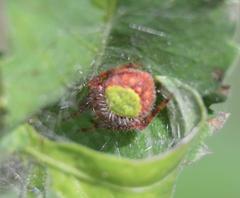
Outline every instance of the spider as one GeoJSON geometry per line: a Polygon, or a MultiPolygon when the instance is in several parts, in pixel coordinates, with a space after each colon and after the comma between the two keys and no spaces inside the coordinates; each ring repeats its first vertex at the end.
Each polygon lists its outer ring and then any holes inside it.
{"type": "Polygon", "coordinates": [[[138,65],[131,63],[127,64],[105,71],[94,77],[87,84],[89,90],[89,94],[87,98],[88,104],[93,110],[98,120],[100,120],[104,127],[116,130],[142,130],[147,127],[154,117],[162,110],[166,107],[171,97],[162,100],[160,104],[156,105],[156,87],[152,76],[150,73],[138,69],[138,65]]]}

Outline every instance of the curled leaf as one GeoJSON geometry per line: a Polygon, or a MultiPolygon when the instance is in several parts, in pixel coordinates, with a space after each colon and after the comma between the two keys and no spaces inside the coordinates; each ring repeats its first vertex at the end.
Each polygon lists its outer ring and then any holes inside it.
{"type": "MultiPolygon", "coordinates": [[[[174,111],[168,114],[170,121],[180,125],[180,129],[181,139],[177,138],[174,146],[164,151],[146,159],[137,160],[106,154],[72,142],[52,141],[37,133],[34,128],[28,125],[24,125],[17,129],[14,134],[14,138],[9,135],[1,144],[1,149],[9,150],[7,145],[11,144],[13,150],[17,150],[30,156],[49,167],[49,173],[52,177],[52,190],[56,192],[60,191],[66,197],[74,193],[73,189],[67,188],[64,192],[57,178],[75,183],[81,187],[78,193],[95,194],[100,190],[108,197],[113,196],[117,196],[133,197],[141,194],[142,197],[148,197],[151,195],[155,197],[163,196],[168,197],[172,194],[172,189],[176,175],[178,174],[180,166],[191,150],[192,146],[196,144],[203,135],[208,133],[210,129],[207,124],[206,119],[206,111],[201,98],[198,93],[188,86],[175,79],[159,76],[155,78],[163,85],[165,90],[175,94],[167,111],[174,111]],[[185,123],[186,121],[192,120],[191,125],[185,123]],[[191,119],[187,116],[193,117],[191,119]]],[[[147,138],[151,129],[151,125],[149,128],[141,133],[147,138]]],[[[140,148],[145,146],[138,142],[140,148]]],[[[131,151],[127,150],[126,154],[131,151]]]]}

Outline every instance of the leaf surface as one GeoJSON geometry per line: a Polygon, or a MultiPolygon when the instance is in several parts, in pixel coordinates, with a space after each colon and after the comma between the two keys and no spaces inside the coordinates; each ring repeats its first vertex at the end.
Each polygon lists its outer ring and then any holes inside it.
{"type": "MultiPolygon", "coordinates": [[[[75,197],[81,195],[85,197],[97,197],[100,192],[107,197],[170,197],[176,177],[182,164],[193,159],[200,143],[210,132],[207,122],[207,111],[202,99],[208,105],[221,101],[225,98],[221,88],[223,76],[235,57],[235,49],[231,40],[235,30],[233,22],[229,20],[226,5],[220,0],[205,1],[201,0],[193,1],[187,0],[173,1],[143,0],[135,1],[131,0],[113,1],[106,0],[80,1],[46,0],[40,1],[34,0],[30,2],[13,0],[6,3],[10,24],[10,44],[8,54],[1,61],[5,101],[7,101],[5,122],[7,127],[16,125],[36,112],[41,112],[31,118],[31,123],[34,127],[27,125],[21,126],[3,138],[0,144],[1,151],[19,152],[33,158],[47,167],[52,181],[48,193],[52,193],[50,197],[75,197]],[[130,62],[141,65],[140,69],[151,72],[156,80],[156,84],[163,86],[158,97],[159,102],[165,93],[174,95],[166,109],[159,114],[148,127],[141,132],[137,131],[126,132],[114,131],[94,127],[94,114],[87,110],[78,117],[65,121],[64,116],[78,110],[79,101],[85,98],[86,94],[82,84],[91,76],[107,69],[130,62]],[[67,86],[72,88],[66,91],[67,86]]],[[[39,181],[32,179],[32,183],[39,181]]]]}
{"type": "Polygon", "coordinates": [[[7,114],[6,123],[11,125],[25,119],[45,105],[52,103],[62,96],[66,87],[71,86],[76,79],[81,83],[91,74],[97,74],[98,71],[112,67],[128,62],[142,63],[144,69],[151,71],[154,75],[165,75],[175,77],[194,87],[204,96],[209,99],[210,103],[218,101],[221,94],[219,90],[220,84],[213,76],[216,68],[223,72],[228,68],[234,58],[234,50],[231,41],[235,26],[229,21],[225,6],[219,1],[213,1],[207,2],[199,0],[194,3],[183,0],[177,2],[152,0],[148,1],[141,0],[137,2],[131,0],[115,1],[84,0],[79,2],[74,0],[66,1],[49,0],[39,1],[35,0],[30,2],[12,0],[6,3],[9,20],[9,38],[10,42],[8,55],[1,62],[3,73],[3,80],[7,114]]]}
{"type": "MultiPolygon", "coordinates": [[[[193,145],[202,140],[202,136],[209,133],[210,129],[206,121],[207,115],[204,105],[199,94],[188,86],[175,79],[169,79],[163,76],[156,77],[164,86],[167,90],[175,92],[174,98],[168,108],[170,112],[178,112],[175,114],[170,114],[169,119],[174,121],[179,127],[177,133],[183,132],[185,137],[179,137],[179,139],[173,147],[162,153],[148,159],[137,160],[122,158],[97,151],[75,143],[58,140],[59,141],[52,141],[36,132],[33,127],[26,125],[21,126],[13,133],[5,137],[0,145],[0,150],[8,152],[19,151],[33,158],[49,167],[49,174],[51,177],[51,189],[56,193],[60,193],[63,197],[76,196],[75,193],[86,194],[86,197],[97,197],[97,192],[101,191],[107,197],[115,196],[118,197],[138,197],[140,192],[142,197],[147,197],[151,196],[156,197],[169,197],[172,193],[175,178],[179,171],[179,167],[187,157],[193,145]],[[62,188],[63,181],[70,184],[62,188]],[[192,120],[191,125],[186,125],[186,121],[192,120]],[[176,119],[177,114],[182,119],[176,119]],[[183,103],[183,92],[184,94],[185,103],[183,103]],[[78,193],[73,186],[77,186],[78,193]],[[12,145],[11,149],[7,145],[12,145]],[[187,108],[183,105],[187,104],[187,108]]],[[[139,145],[140,150],[144,147],[139,140],[139,135],[144,135],[146,140],[148,137],[148,133],[153,133],[150,126],[148,129],[138,134],[135,143],[139,145]]],[[[125,154],[128,157],[130,149],[125,147],[125,154]]],[[[144,156],[144,149],[139,151],[144,156]]],[[[133,141],[132,145],[135,146],[133,141]]]]}
{"type": "Polygon", "coordinates": [[[8,1],[6,6],[9,19],[9,40],[11,41],[9,45],[9,51],[5,58],[1,61],[1,67],[3,71],[3,78],[5,98],[7,102],[7,110],[6,123],[12,126],[25,119],[45,105],[53,102],[63,95],[65,88],[71,85],[74,80],[82,81],[90,73],[92,63],[101,47],[103,22],[104,12],[94,6],[88,1],[76,1],[72,0],[68,1],[47,0],[41,1],[14,1],[8,1]]]}

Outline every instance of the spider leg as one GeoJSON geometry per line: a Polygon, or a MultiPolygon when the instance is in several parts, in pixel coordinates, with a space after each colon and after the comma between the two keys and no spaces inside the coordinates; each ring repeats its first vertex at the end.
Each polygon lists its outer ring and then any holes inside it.
{"type": "Polygon", "coordinates": [[[156,115],[164,109],[165,109],[169,102],[172,98],[173,96],[171,95],[161,101],[154,109],[145,119],[144,117],[144,122],[140,125],[136,127],[141,130],[148,126],[151,121],[152,121],[155,116],[156,118],[156,115]]]}
{"type": "Polygon", "coordinates": [[[138,68],[142,66],[141,64],[128,63],[128,64],[121,65],[116,68],[116,69],[120,69],[131,68],[138,68]]]}
{"type": "Polygon", "coordinates": [[[154,117],[160,112],[164,109],[165,109],[165,108],[168,104],[170,100],[171,100],[173,96],[171,95],[161,101],[157,106],[152,112],[151,114],[150,114],[152,118],[154,117]]]}
{"type": "Polygon", "coordinates": [[[106,79],[113,73],[114,69],[110,69],[110,70],[102,72],[97,76],[93,77],[88,83],[88,87],[92,88],[96,88],[100,85],[101,85],[104,80],[106,79]]]}
{"type": "Polygon", "coordinates": [[[62,121],[67,122],[67,121],[77,117],[80,116],[83,111],[84,110],[80,111],[76,111],[72,112],[68,115],[67,116],[62,118],[62,121]]]}
{"type": "MultiPolygon", "coordinates": [[[[78,108],[78,110],[72,110],[68,109],[67,111],[69,112],[67,116],[66,116],[61,119],[65,122],[69,120],[77,117],[81,115],[81,113],[82,113],[91,107],[90,102],[87,96],[86,98],[85,98],[79,102],[77,106],[78,108]]],[[[64,111],[63,112],[64,114],[64,111]]]]}
{"type": "Polygon", "coordinates": [[[92,119],[90,120],[91,126],[87,127],[80,128],[80,131],[83,132],[95,132],[98,127],[99,129],[99,123],[94,119],[92,119]]]}
{"type": "Polygon", "coordinates": [[[141,67],[143,65],[131,63],[127,63],[129,64],[125,64],[115,67],[116,68],[112,68],[106,71],[101,72],[98,76],[93,77],[88,83],[88,86],[92,88],[97,87],[99,85],[106,79],[115,71],[120,69],[135,68],[141,67]]]}

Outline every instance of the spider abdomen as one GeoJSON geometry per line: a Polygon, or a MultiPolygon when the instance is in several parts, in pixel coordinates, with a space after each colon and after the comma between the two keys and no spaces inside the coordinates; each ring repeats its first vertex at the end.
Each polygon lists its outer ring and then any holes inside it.
{"type": "Polygon", "coordinates": [[[118,69],[114,69],[109,72],[108,75],[104,74],[104,78],[100,75],[95,78],[89,83],[90,93],[90,102],[93,109],[99,119],[104,123],[105,127],[122,130],[136,129],[140,129],[144,128],[145,124],[145,119],[151,112],[155,103],[156,98],[155,87],[154,81],[152,77],[149,73],[140,70],[129,68],[122,68],[118,69]]]}

